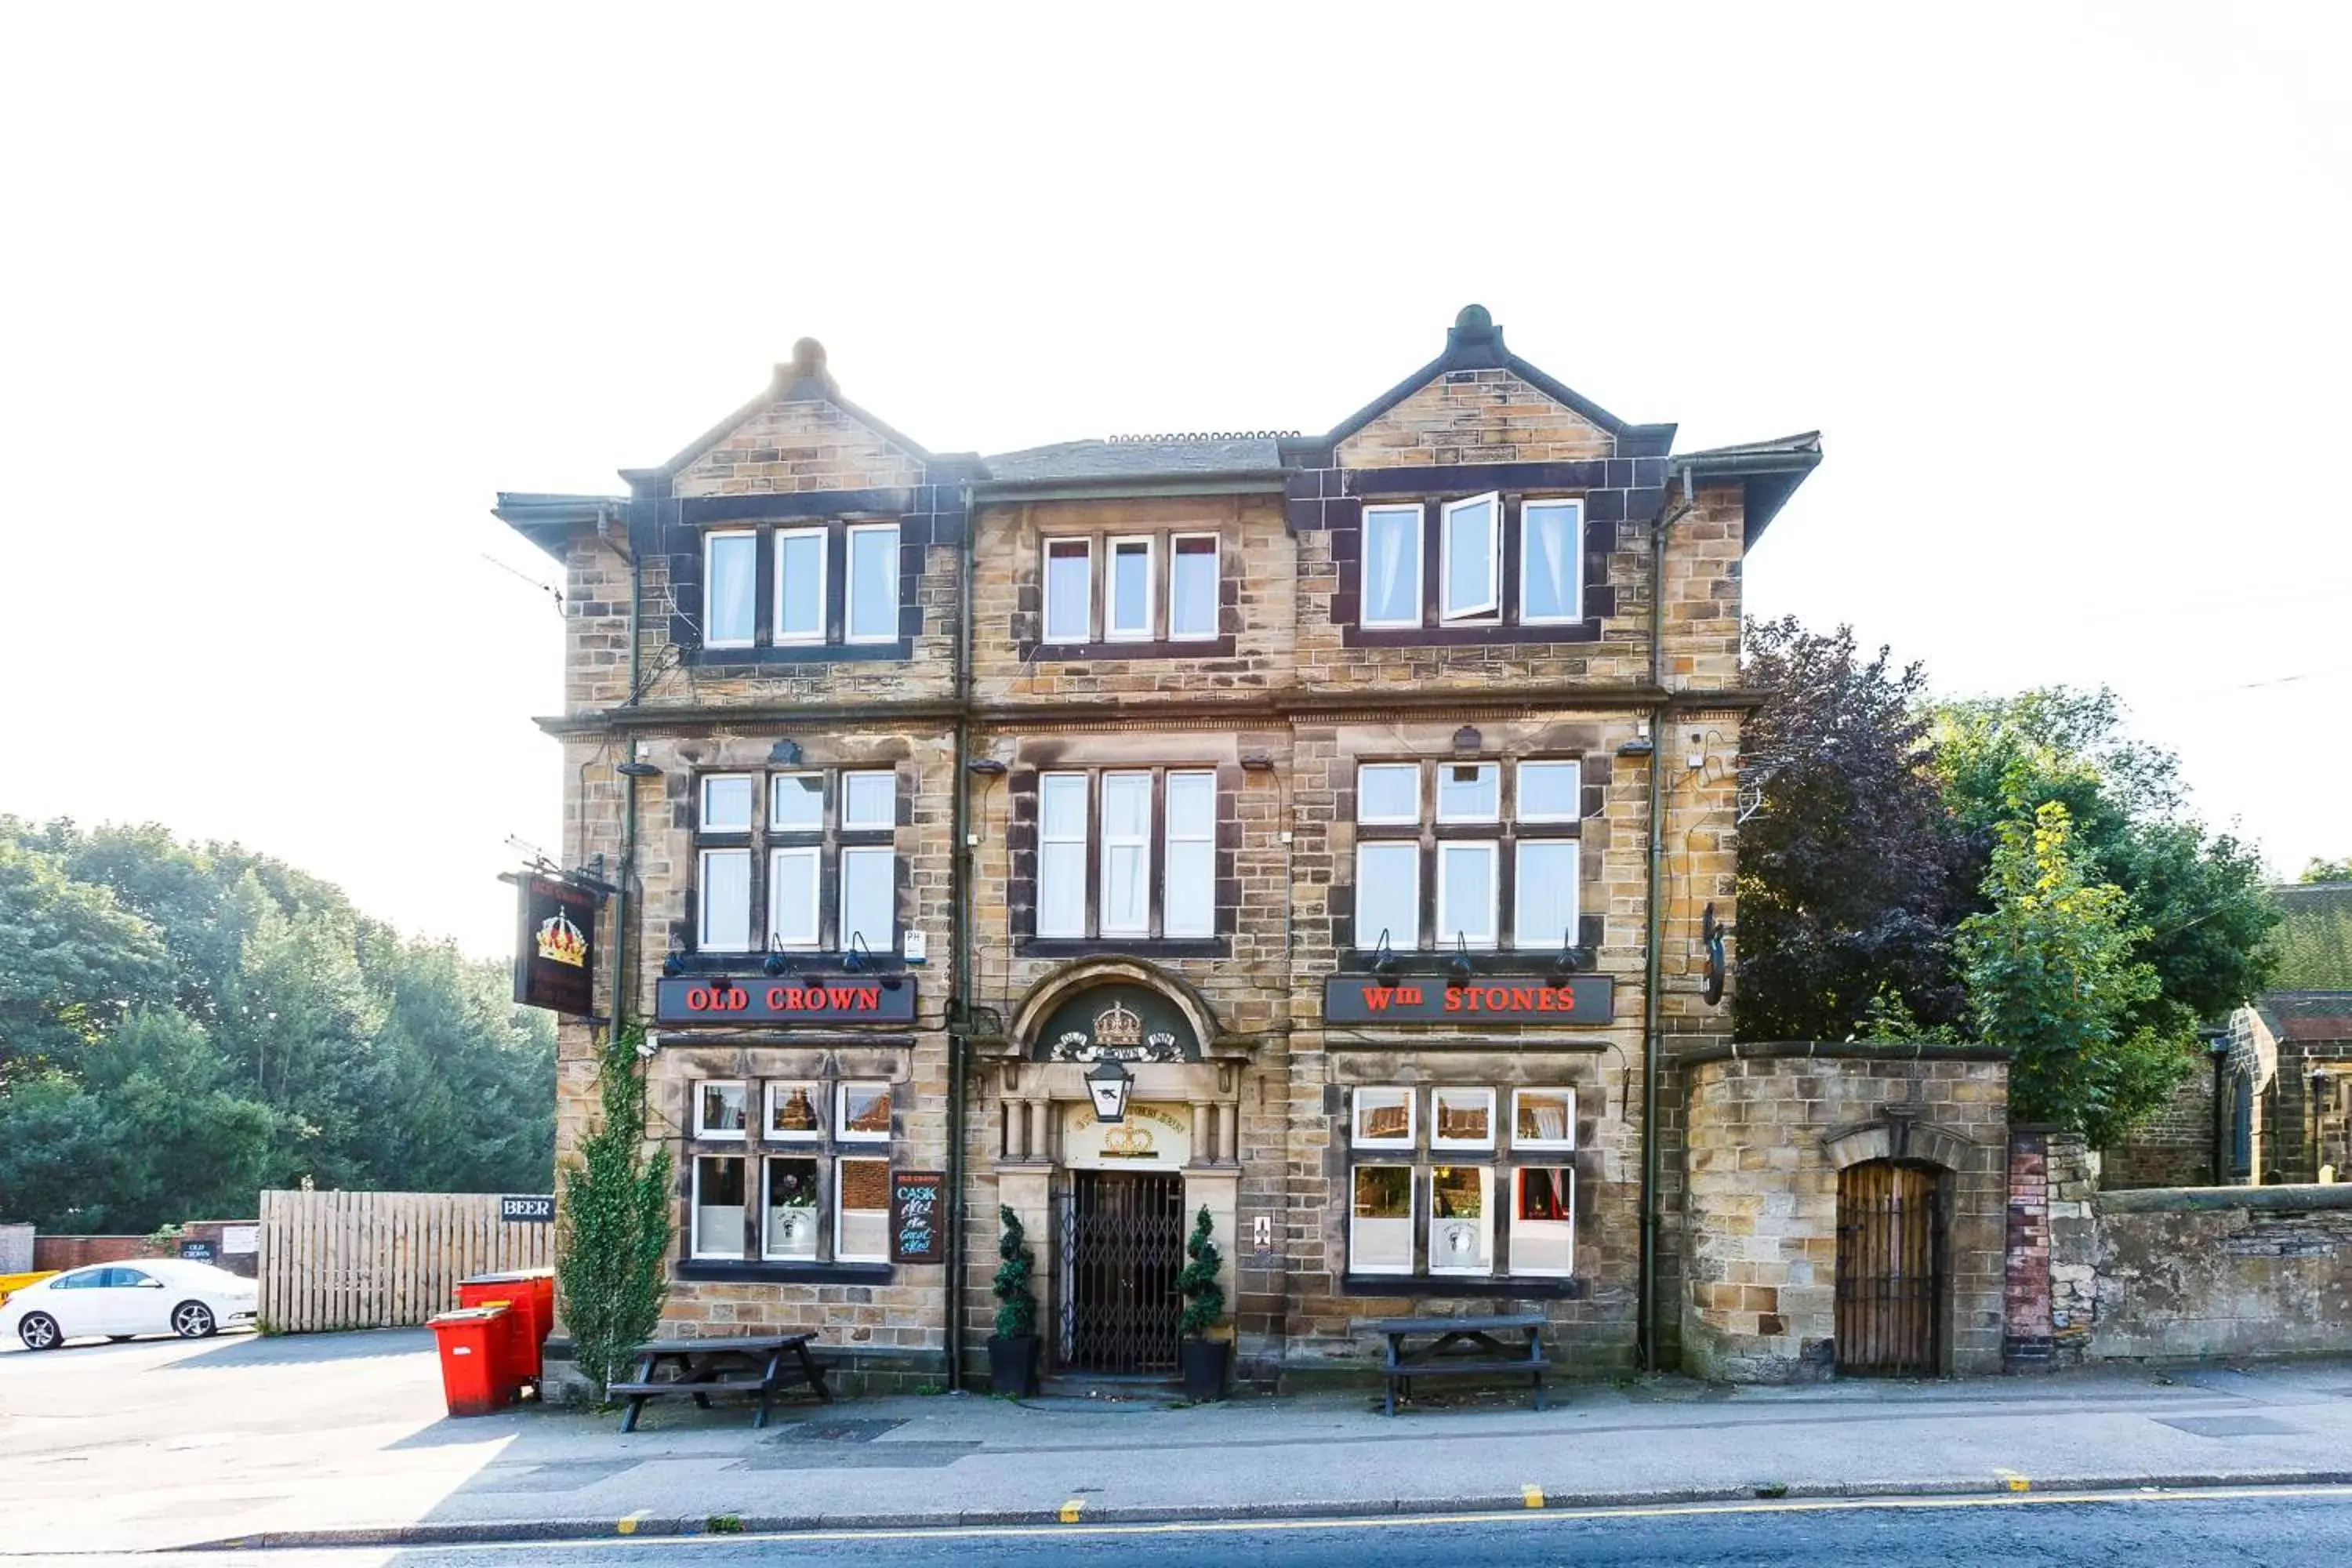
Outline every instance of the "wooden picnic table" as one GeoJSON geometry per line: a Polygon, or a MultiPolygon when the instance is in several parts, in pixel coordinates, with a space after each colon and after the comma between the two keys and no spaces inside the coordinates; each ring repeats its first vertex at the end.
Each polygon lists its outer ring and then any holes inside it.
{"type": "Polygon", "coordinates": [[[1534,1409],[1546,1409],[1545,1376],[1548,1366],[1539,1335],[1549,1320],[1540,1312],[1379,1320],[1367,1326],[1387,1338],[1385,1415],[1394,1417],[1400,1387],[1409,1399],[1412,1381],[1418,1377],[1484,1374],[1527,1373],[1532,1378],[1534,1409]],[[1523,1334],[1522,1343],[1514,1345],[1496,1336],[1523,1334]],[[1411,1342],[1425,1338],[1431,1342],[1415,1350],[1411,1342]]]}
{"type": "Polygon", "coordinates": [[[754,1429],[766,1426],[772,1398],[780,1392],[805,1384],[824,1405],[834,1400],[810,1347],[816,1336],[813,1332],[647,1342],[638,1348],[635,1375],[630,1382],[611,1384],[608,1394],[628,1399],[620,1431],[633,1432],[646,1399],[691,1395],[699,1407],[708,1409],[711,1393],[751,1393],[757,1396],[754,1429]],[[664,1379],[656,1374],[666,1366],[675,1369],[676,1376],[664,1379]]]}

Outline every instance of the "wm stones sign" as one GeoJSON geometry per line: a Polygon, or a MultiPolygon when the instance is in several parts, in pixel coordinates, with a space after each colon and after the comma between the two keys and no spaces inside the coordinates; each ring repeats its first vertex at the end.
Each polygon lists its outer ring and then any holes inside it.
{"type": "Polygon", "coordinates": [[[1608,1025],[1613,1018],[1613,976],[1582,975],[1569,979],[1480,976],[1457,985],[1442,977],[1387,980],[1365,976],[1333,976],[1326,981],[1325,1019],[1334,1023],[1447,1024],[1546,1024],[1589,1026],[1608,1025]]]}
{"type": "Polygon", "coordinates": [[[870,974],[736,979],[719,977],[662,979],[656,986],[656,1022],[667,1025],[743,1022],[775,1024],[814,1023],[911,1023],[916,1016],[916,984],[910,979],[894,975],[895,987],[870,974]]]}

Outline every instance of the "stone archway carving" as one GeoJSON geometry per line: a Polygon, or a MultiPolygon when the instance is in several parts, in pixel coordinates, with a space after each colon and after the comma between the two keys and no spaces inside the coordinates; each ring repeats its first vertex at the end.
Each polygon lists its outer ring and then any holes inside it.
{"type": "Polygon", "coordinates": [[[1955,1131],[1891,1108],[1872,1120],[1832,1129],[1822,1139],[1832,1168],[1841,1171],[1872,1160],[1923,1163],[1954,1172],[1969,1169],[1969,1152],[1977,1146],[1975,1142],[1955,1131]]]}
{"type": "Polygon", "coordinates": [[[1076,963],[1046,975],[1034,985],[1017,1006],[1006,1035],[1013,1050],[1027,1055],[1042,1025],[1065,1003],[1088,990],[1121,983],[1145,987],[1165,997],[1190,1026],[1204,1058],[1234,1055],[1230,1049],[1218,1050],[1221,1026],[1213,1009],[1189,984],[1147,963],[1134,959],[1107,958],[1076,963]]]}

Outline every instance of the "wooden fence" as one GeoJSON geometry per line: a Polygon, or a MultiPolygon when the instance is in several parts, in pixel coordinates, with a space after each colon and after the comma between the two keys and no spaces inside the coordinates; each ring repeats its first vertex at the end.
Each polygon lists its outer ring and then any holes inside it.
{"type": "Polygon", "coordinates": [[[478,1272],[551,1266],[555,1254],[552,1225],[500,1221],[499,1194],[320,1191],[263,1191],[259,1214],[259,1320],[270,1331],[293,1332],[415,1325],[455,1306],[457,1281],[478,1272]]]}

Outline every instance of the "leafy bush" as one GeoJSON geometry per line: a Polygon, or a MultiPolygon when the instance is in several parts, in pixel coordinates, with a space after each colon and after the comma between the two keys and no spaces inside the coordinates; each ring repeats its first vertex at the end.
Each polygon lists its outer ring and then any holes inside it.
{"type": "Polygon", "coordinates": [[[1002,1263],[992,1280],[992,1292],[999,1302],[995,1321],[995,1334],[1000,1339],[1025,1338],[1035,1331],[1036,1304],[1030,1286],[1034,1266],[1024,1226],[1015,1212],[1007,1205],[1000,1205],[1001,1233],[999,1249],[1002,1263]]]}
{"type": "Polygon", "coordinates": [[[1226,1296],[1217,1278],[1221,1260],[1220,1251],[1212,1240],[1213,1219],[1205,1205],[1199,1210],[1194,1228],[1184,1247],[1190,1260],[1179,1276],[1176,1288],[1186,1302],[1179,1325],[1180,1335],[1200,1337],[1223,1316],[1226,1296]]]}

